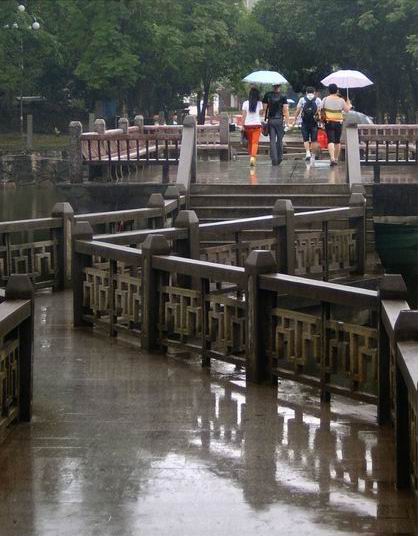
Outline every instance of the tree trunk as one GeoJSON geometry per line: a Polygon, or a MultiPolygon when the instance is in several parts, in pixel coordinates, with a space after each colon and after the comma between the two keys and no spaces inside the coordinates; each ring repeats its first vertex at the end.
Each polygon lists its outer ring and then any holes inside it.
{"type": "Polygon", "coordinates": [[[197,104],[196,102],[197,108],[197,114],[198,122],[200,125],[199,121],[200,116],[201,118],[201,112],[202,114],[201,107],[202,93],[203,92],[199,91],[197,93],[197,104]]]}

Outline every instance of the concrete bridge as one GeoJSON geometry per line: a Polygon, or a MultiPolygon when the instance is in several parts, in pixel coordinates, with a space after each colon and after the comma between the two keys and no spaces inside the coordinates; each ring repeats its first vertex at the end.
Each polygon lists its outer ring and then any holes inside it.
{"type": "Polygon", "coordinates": [[[66,202],[55,206],[49,218],[1,223],[0,275],[6,287],[0,306],[1,362],[0,434],[7,439],[0,445],[1,527],[9,534],[122,534],[167,532],[183,534],[253,534],[261,528],[292,534],[346,534],[413,533],[416,526],[417,452],[418,312],[409,309],[401,276],[377,274],[368,254],[365,185],[353,184],[340,206],[295,210],[294,202],[279,197],[267,214],[202,222],[190,208],[196,167],[195,132],[192,124],[184,128],[176,184],[152,195],[143,209],[76,215],[66,202]],[[39,289],[34,298],[32,283],[39,289]]]}

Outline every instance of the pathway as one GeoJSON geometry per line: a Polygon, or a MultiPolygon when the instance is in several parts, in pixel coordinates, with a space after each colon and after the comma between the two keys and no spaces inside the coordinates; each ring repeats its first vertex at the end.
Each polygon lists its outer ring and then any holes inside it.
{"type": "Polygon", "coordinates": [[[375,423],[375,408],[340,399],[333,401],[330,412],[319,405],[317,394],[288,382],[280,384],[278,393],[265,386],[245,386],[242,374],[223,364],[209,372],[201,369],[197,361],[178,361],[159,355],[149,355],[131,347],[85,330],[72,330],[71,294],[39,294],[36,301],[36,324],[34,418],[31,425],[17,425],[0,449],[0,536],[72,536],[205,535],[252,536],[256,534],[317,535],[414,534],[413,499],[409,493],[395,493],[393,486],[393,442],[391,429],[379,429],[375,423]]]}

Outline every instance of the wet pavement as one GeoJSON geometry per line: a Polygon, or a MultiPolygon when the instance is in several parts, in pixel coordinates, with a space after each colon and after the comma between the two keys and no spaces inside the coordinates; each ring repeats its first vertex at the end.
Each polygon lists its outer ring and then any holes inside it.
{"type": "MultiPolygon", "coordinates": [[[[306,161],[301,157],[294,159],[286,159],[278,166],[272,166],[269,157],[261,154],[257,159],[257,166],[253,169],[249,168],[249,158],[245,156],[239,156],[228,161],[221,161],[215,157],[203,160],[199,158],[197,166],[197,183],[202,184],[218,183],[223,184],[289,184],[347,184],[345,162],[340,162],[336,167],[330,167],[328,159],[323,159],[312,161],[306,161]]],[[[413,183],[417,181],[416,169],[412,166],[381,166],[381,182],[400,183],[413,183]]],[[[151,166],[147,168],[138,169],[136,173],[124,178],[123,182],[161,182],[161,176],[162,172],[160,166],[151,166]]],[[[361,167],[363,183],[373,183],[373,167],[361,167]]],[[[177,166],[170,166],[170,173],[171,182],[175,180],[177,170],[177,166]]]]}
{"type": "Polygon", "coordinates": [[[72,536],[205,535],[252,536],[258,534],[311,535],[414,534],[414,500],[411,494],[394,492],[393,437],[391,428],[377,428],[374,407],[335,397],[330,408],[320,406],[317,393],[288,382],[280,383],[278,391],[268,386],[245,385],[242,373],[227,365],[214,365],[211,372],[201,369],[196,359],[182,361],[156,354],[151,355],[88,330],[71,329],[71,295],[43,293],[37,297],[33,423],[16,425],[0,448],[0,536],[72,536]]]}

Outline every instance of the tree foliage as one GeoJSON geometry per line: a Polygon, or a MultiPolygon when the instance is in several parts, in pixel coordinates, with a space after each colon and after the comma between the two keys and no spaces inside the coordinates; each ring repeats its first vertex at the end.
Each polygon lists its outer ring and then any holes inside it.
{"type": "Polygon", "coordinates": [[[309,83],[320,87],[320,79],[336,68],[355,68],[365,72],[376,83],[373,87],[356,93],[357,105],[372,114],[393,121],[400,115],[411,120],[417,107],[417,0],[259,0],[252,12],[248,11],[241,0],[26,0],[26,13],[17,13],[15,0],[1,0],[0,21],[0,113],[4,119],[16,104],[15,98],[19,93],[44,95],[55,111],[77,107],[90,111],[96,100],[117,100],[121,109],[151,115],[161,110],[167,112],[182,107],[183,97],[196,93],[199,106],[199,121],[203,123],[210,95],[221,86],[239,89],[241,78],[254,69],[273,68],[283,73],[297,92],[309,83]],[[31,13],[42,23],[39,32],[30,31],[31,13]],[[10,30],[10,23],[19,17],[23,30],[10,30]],[[21,68],[21,44],[24,49],[24,77],[21,68]]]}
{"type": "Polygon", "coordinates": [[[273,45],[265,50],[264,57],[268,64],[284,73],[296,90],[300,90],[304,85],[313,84],[321,88],[320,80],[335,69],[346,68],[361,70],[375,82],[373,87],[355,93],[357,105],[381,120],[386,119],[393,122],[400,113],[405,119],[413,120],[417,106],[417,2],[413,0],[336,0],[329,2],[314,0],[294,2],[290,0],[259,0],[254,12],[257,19],[271,37],[273,45]]]}

